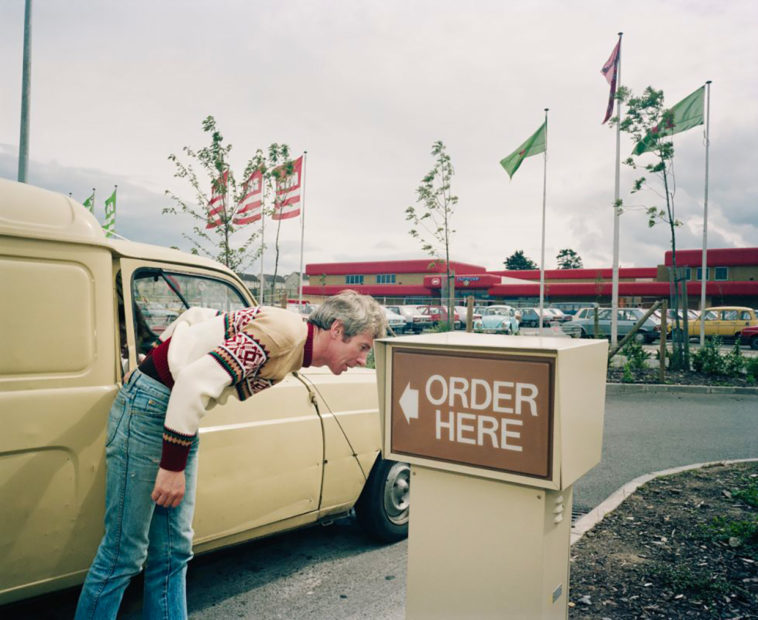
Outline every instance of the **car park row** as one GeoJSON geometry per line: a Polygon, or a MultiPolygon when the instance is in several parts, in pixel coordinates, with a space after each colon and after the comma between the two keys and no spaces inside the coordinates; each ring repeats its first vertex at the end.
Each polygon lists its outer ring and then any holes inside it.
{"type": "MultiPolygon", "coordinates": [[[[583,306],[576,304],[572,310],[573,314],[551,306],[543,307],[542,318],[543,327],[552,329],[552,335],[563,335],[575,338],[609,338],[611,333],[612,309],[599,307],[595,304],[583,306]]],[[[534,329],[539,327],[540,317],[539,307],[520,307],[504,304],[478,305],[473,308],[471,326],[473,332],[509,335],[518,334],[532,334],[534,329]]],[[[758,350],[758,311],[749,307],[707,307],[704,315],[705,337],[710,338],[718,337],[727,343],[737,340],[758,350]]],[[[447,315],[445,305],[386,305],[390,324],[395,334],[421,333],[439,327],[447,315]]],[[[643,308],[618,308],[617,313],[617,332],[620,340],[637,327],[632,338],[641,345],[659,340],[662,322],[660,310],[656,310],[642,324],[637,325],[647,311],[643,308]]],[[[687,310],[687,332],[691,340],[700,336],[700,314],[694,310],[687,310]]],[[[455,305],[454,329],[466,329],[467,317],[467,307],[455,305]]],[[[676,316],[672,309],[668,309],[666,321],[667,338],[670,339],[677,328],[676,316]]],[[[685,321],[684,313],[680,312],[679,329],[684,331],[685,321]]]]}

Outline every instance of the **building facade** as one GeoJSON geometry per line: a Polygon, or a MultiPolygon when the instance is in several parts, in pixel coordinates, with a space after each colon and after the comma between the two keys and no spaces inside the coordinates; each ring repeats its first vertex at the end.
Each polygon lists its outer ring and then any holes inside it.
{"type": "MultiPolygon", "coordinates": [[[[371,295],[386,303],[432,303],[445,297],[446,282],[444,262],[425,260],[382,261],[310,264],[305,267],[310,283],[303,287],[303,294],[313,303],[347,288],[371,295]]],[[[758,307],[758,248],[708,249],[707,258],[706,305],[737,305],[758,307]]],[[[509,302],[518,305],[535,305],[539,299],[539,270],[512,271],[506,270],[487,271],[483,266],[451,261],[455,298],[462,300],[471,295],[480,302],[509,302]]],[[[612,292],[612,272],[610,268],[588,269],[545,270],[545,298],[547,303],[579,301],[610,305],[612,292]]],[[[668,297],[673,264],[671,252],[665,252],[663,263],[655,267],[619,268],[619,305],[635,306],[668,297]]],[[[680,279],[686,279],[687,306],[698,309],[700,302],[701,250],[678,250],[677,255],[677,269],[680,279]]]]}

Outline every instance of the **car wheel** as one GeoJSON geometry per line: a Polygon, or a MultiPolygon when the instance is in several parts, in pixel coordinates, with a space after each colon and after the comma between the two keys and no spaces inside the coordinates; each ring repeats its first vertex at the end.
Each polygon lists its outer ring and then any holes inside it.
{"type": "Polygon", "coordinates": [[[584,328],[580,328],[579,333],[579,338],[586,339],[590,338],[589,334],[588,334],[584,328]]]}
{"type": "Polygon", "coordinates": [[[758,336],[753,336],[750,341],[750,345],[751,349],[756,350],[758,350],[758,336]]]}
{"type": "Polygon", "coordinates": [[[646,335],[642,332],[639,331],[634,333],[633,339],[636,343],[641,344],[642,344],[646,343],[647,339],[646,335]]]}
{"type": "Polygon", "coordinates": [[[355,507],[358,521],[362,528],[372,537],[383,542],[394,542],[407,538],[408,532],[410,497],[410,466],[406,463],[383,459],[379,457],[373,468],[355,507]]]}

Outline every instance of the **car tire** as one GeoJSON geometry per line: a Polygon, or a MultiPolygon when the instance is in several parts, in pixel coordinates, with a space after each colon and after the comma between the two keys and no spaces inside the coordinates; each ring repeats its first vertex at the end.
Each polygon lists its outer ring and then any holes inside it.
{"type": "Polygon", "coordinates": [[[358,524],[373,538],[382,542],[395,542],[407,538],[409,517],[410,466],[406,463],[383,459],[379,457],[370,474],[355,507],[358,524]]]}
{"type": "Polygon", "coordinates": [[[639,344],[644,344],[647,342],[647,338],[645,334],[645,333],[638,331],[634,333],[633,339],[634,341],[639,344]]]}
{"type": "Polygon", "coordinates": [[[758,350],[758,336],[753,336],[750,340],[749,344],[752,350],[758,350]]]}
{"type": "Polygon", "coordinates": [[[582,339],[586,339],[590,338],[590,336],[586,331],[584,328],[580,328],[579,335],[578,337],[582,339]]]}

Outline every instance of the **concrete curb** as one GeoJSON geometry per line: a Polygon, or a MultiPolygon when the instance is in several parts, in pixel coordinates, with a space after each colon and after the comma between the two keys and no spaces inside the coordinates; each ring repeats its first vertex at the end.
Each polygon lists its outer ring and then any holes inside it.
{"type": "Polygon", "coordinates": [[[717,386],[695,385],[683,385],[619,383],[606,383],[606,394],[618,394],[642,392],[651,393],[704,393],[723,394],[746,395],[758,395],[758,387],[717,386]]]}
{"type": "Polygon", "coordinates": [[[590,512],[578,519],[571,529],[571,545],[580,540],[582,536],[600,522],[608,514],[617,508],[620,504],[640,487],[651,480],[660,477],[715,465],[725,465],[748,462],[757,462],[758,458],[747,458],[749,459],[726,460],[694,464],[690,465],[677,467],[648,474],[639,477],[627,483],[615,492],[590,512]]]}

